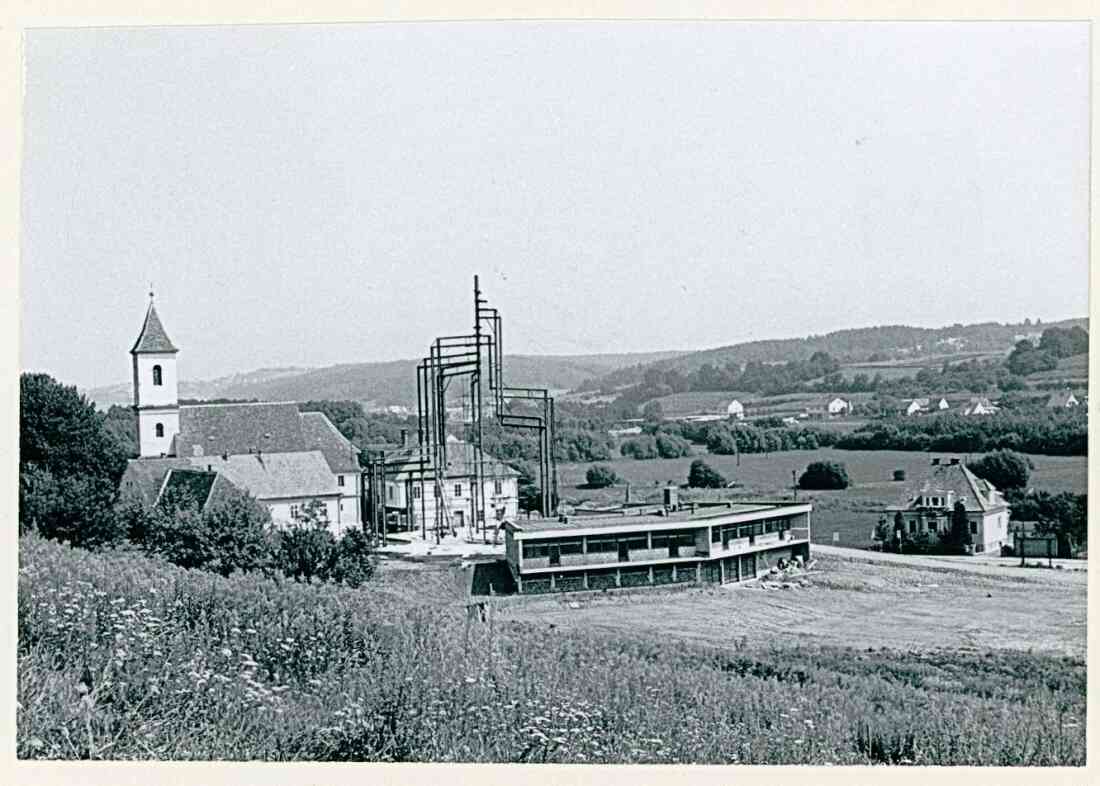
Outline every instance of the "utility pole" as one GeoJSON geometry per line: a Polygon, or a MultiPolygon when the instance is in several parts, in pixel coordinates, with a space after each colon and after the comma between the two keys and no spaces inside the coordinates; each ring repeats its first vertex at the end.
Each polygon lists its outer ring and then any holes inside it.
{"type": "Polygon", "coordinates": [[[797,496],[798,486],[796,477],[797,475],[797,470],[793,469],[791,470],[792,477],[792,483],[793,497],[794,501],[797,501],[797,496]]]}

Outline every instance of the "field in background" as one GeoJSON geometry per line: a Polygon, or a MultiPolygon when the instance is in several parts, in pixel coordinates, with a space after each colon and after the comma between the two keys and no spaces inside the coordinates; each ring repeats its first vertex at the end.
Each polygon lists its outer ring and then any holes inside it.
{"type": "MultiPolygon", "coordinates": [[[[852,485],[844,491],[800,492],[798,498],[814,501],[813,541],[833,543],[833,532],[838,533],[838,545],[866,547],[882,506],[900,501],[910,483],[928,473],[931,457],[955,455],[905,451],[848,451],[827,448],[811,451],[788,451],[769,454],[746,454],[738,457],[702,453],[693,457],[647,460],[620,459],[606,463],[623,479],[623,484],[605,489],[593,490],[576,488],[585,483],[584,473],[591,464],[559,464],[560,494],[568,502],[606,504],[623,501],[625,494],[625,483],[629,481],[633,500],[658,501],[664,484],[685,484],[692,459],[700,457],[730,480],[740,484],[736,488],[717,491],[681,490],[682,499],[717,498],[732,495],[791,496],[792,472],[797,476],[812,462],[823,460],[839,461],[847,467],[852,485]],[[904,483],[892,480],[894,469],[904,469],[908,478],[904,483]]],[[[1087,489],[1087,457],[1070,457],[1031,455],[1035,467],[1030,480],[1031,486],[1053,492],[1085,493],[1087,489]]]]}

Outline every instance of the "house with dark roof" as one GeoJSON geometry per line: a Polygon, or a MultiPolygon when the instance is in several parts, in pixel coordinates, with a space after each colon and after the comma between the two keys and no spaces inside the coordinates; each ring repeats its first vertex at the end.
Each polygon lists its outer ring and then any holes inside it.
{"type": "Polygon", "coordinates": [[[130,461],[122,479],[122,493],[134,495],[148,506],[160,503],[167,489],[170,497],[183,488],[203,497],[202,506],[211,504],[225,483],[247,491],[268,507],[276,524],[294,521],[307,501],[323,502],[331,527],[338,533],[350,526],[361,526],[361,478],[358,449],[338,431],[322,412],[301,412],[295,402],[181,405],[178,401],[177,349],[168,337],[151,299],[142,328],[131,351],[134,377],[134,408],[137,418],[140,458],[130,461]],[[200,492],[206,477],[218,477],[203,496],[200,492]]]}
{"type": "Polygon", "coordinates": [[[1078,406],[1080,403],[1071,390],[1065,390],[1052,393],[1049,398],[1047,404],[1048,408],[1064,409],[1078,406]]]}
{"type": "Polygon", "coordinates": [[[940,458],[932,458],[929,472],[911,484],[904,499],[895,505],[886,507],[883,512],[892,528],[899,512],[904,536],[911,539],[923,536],[938,538],[946,530],[950,529],[955,502],[962,502],[966,510],[973,546],[973,553],[991,552],[999,555],[1002,546],[1011,545],[1008,525],[1010,509],[1003,496],[990,482],[978,477],[955,457],[943,462],[940,458]]]}
{"type": "MultiPolygon", "coordinates": [[[[400,448],[387,454],[386,459],[388,467],[385,484],[385,505],[388,515],[395,517],[398,528],[415,530],[435,527],[437,509],[442,508],[444,518],[455,532],[474,522],[474,508],[471,490],[476,488],[478,474],[473,457],[473,449],[468,443],[452,438],[448,440],[446,470],[442,477],[436,478],[430,457],[418,446],[400,448]]],[[[480,475],[483,485],[482,497],[487,517],[495,518],[499,526],[507,521],[514,521],[518,515],[518,480],[520,473],[503,462],[484,453],[480,475]]]]}

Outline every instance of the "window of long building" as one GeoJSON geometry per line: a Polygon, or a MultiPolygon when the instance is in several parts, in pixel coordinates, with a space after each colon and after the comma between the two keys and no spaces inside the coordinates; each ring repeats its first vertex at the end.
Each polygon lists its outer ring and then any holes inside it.
{"type": "Polygon", "coordinates": [[[562,555],[579,554],[583,553],[583,542],[580,538],[573,540],[563,540],[556,543],[562,555]]]}
{"type": "Polygon", "coordinates": [[[543,542],[537,542],[533,543],[523,543],[523,559],[534,559],[547,557],[549,553],[549,549],[547,544],[543,542]]]}
{"type": "Polygon", "coordinates": [[[617,551],[617,539],[614,537],[602,536],[604,537],[589,537],[587,541],[587,549],[588,553],[604,553],[617,551]]]}

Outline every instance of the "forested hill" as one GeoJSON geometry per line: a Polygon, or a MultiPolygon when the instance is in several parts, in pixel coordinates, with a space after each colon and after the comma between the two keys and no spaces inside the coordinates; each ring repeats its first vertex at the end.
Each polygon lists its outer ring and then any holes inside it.
{"type": "MultiPolygon", "coordinates": [[[[271,401],[350,400],[383,406],[396,404],[416,407],[416,359],[385,362],[344,364],[314,369],[280,369],[262,370],[204,381],[182,380],[180,386],[180,397],[191,399],[251,399],[271,401]]],[[[511,385],[571,389],[586,379],[602,375],[628,365],[642,364],[672,357],[676,352],[561,356],[510,355],[505,358],[506,381],[511,385]]],[[[130,382],[85,391],[101,410],[113,404],[131,404],[133,395],[130,382]]]]}
{"type": "Polygon", "coordinates": [[[751,361],[770,363],[808,360],[817,352],[825,352],[842,364],[899,360],[937,355],[956,355],[960,353],[1008,353],[1021,336],[1038,337],[1045,328],[1078,326],[1088,329],[1087,317],[1056,322],[1003,324],[994,322],[934,328],[893,325],[841,330],[826,334],[790,339],[759,340],[688,353],[621,368],[583,382],[579,389],[609,391],[621,386],[634,384],[643,380],[646,370],[692,372],[708,364],[715,367],[740,366],[751,361]]]}

